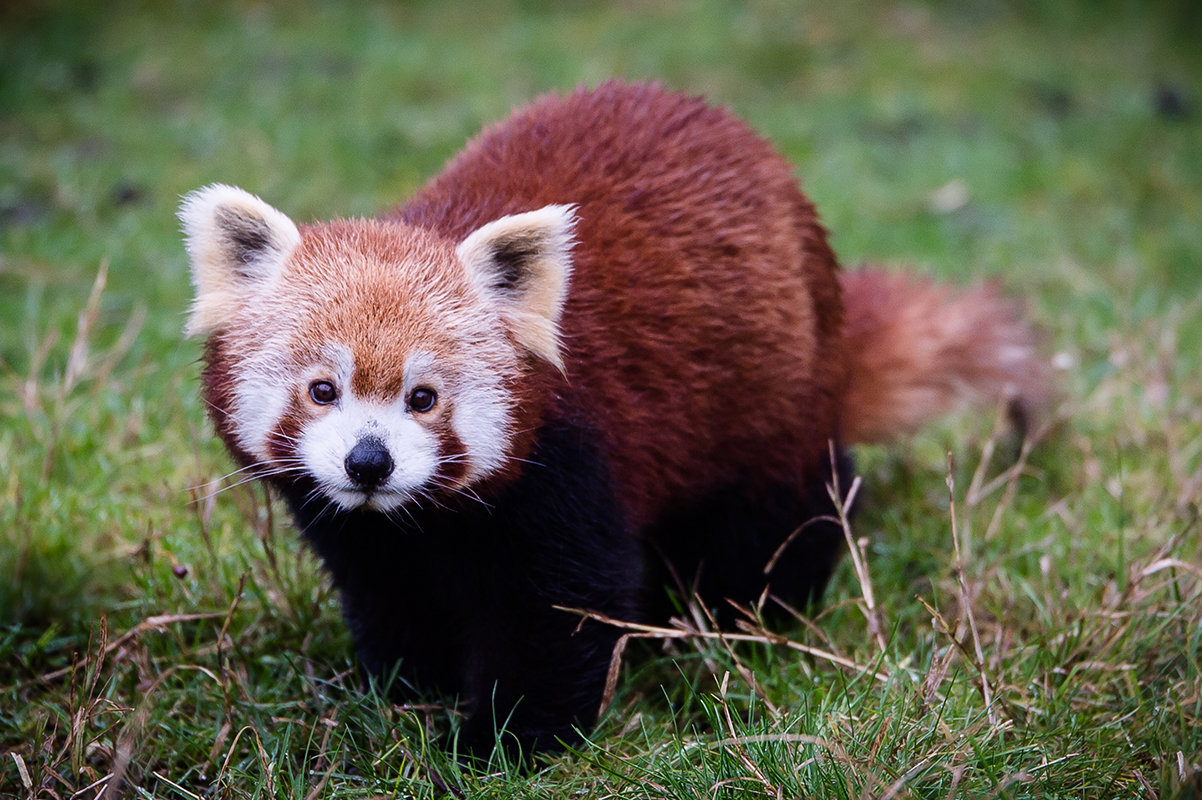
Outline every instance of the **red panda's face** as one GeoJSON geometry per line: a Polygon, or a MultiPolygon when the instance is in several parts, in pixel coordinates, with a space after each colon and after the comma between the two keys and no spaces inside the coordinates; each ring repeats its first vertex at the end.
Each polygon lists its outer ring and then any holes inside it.
{"type": "Polygon", "coordinates": [[[410,279],[417,273],[423,286],[431,279],[420,265],[390,262],[388,273],[364,253],[319,252],[306,241],[280,272],[278,285],[247,301],[235,322],[222,334],[226,350],[232,355],[231,428],[240,446],[270,469],[296,470],[312,478],[322,493],[345,508],[365,506],[386,511],[422,495],[462,488],[494,472],[504,464],[511,436],[512,401],[510,380],[521,371],[520,354],[489,307],[472,296],[469,284],[443,276],[440,291],[417,293],[410,279]]]}
{"type": "Polygon", "coordinates": [[[239,450],[253,458],[260,473],[309,478],[323,495],[345,509],[366,507],[387,512],[423,496],[462,490],[505,466],[514,432],[514,387],[531,355],[560,365],[557,321],[566,292],[571,211],[557,206],[493,221],[457,244],[406,226],[366,221],[338,222],[297,230],[285,216],[240,190],[212,186],[188,197],[182,210],[198,293],[188,330],[218,337],[224,366],[223,407],[216,411],[239,450]]]}

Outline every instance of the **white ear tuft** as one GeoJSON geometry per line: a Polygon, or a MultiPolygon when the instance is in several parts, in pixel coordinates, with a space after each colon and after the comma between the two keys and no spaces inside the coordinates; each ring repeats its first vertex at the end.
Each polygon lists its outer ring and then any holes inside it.
{"type": "Polygon", "coordinates": [[[567,297],[568,283],[572,267],[570,257],[575,222],[574,205],[550,205],[538,210],[503,217],[481,227],[469,235],[459,246],[457,252],[471,279],[494,302],[520,344],[563,371],[558,324],[567,297]]]}
{"type": "Polygon", "coordinates": [[[178,215],[183,225],[196,295],[186,328],[187,335],[209,334],[225,326],[249,287],[271,281],[300,241],[300,235],[294,223],[286,216],[257,197],[237,188],[219,184],[214,184],[188,194],[181,204],[178,215]]]}

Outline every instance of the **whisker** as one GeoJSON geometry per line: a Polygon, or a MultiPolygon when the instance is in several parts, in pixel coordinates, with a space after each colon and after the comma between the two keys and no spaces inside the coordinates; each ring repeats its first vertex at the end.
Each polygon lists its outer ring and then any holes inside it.
{"type": "Polygon", "coordinates": [[[224,415],[227,417],[232,417],[232,413],[214,404],[206,399],[202,398],[203,402],[211,409],[224,415]]]}
{"type": "Polygon", "coordinates": [[[257,468],[259,464],[252,464],[240,468],[219,477],[194,486],[187,487],[187,491],[192,492],[209,486],[215,483],[223,481],[240,473],[257,468]]]}
{"type": "Polygon", "coordinates": [[[275,429],[268,432],[269,436],[274,437],[282,441],[290,443],[299,444],[301,440],[299,438],[291,436],[275,429]]]}
{"type": "Polygon", "coordinates": [[[266,478],[293,473],[304,474],[304,469],[298,466],[296,467],[285,467],[269,470],[251,475],[222,487],[214,491],[197,498],[195,502],[203,500],[207,501],[211,498],[235,488],[266,478]]]}
{"type": "Polygon", "coordinates": [[[419,493],[419,497],[424,497],[437,508],[441,510],[448,510],[446,506],[439,502],[436,496],[432,493],[428,491],[423,491],[419,493]]]}
{"type": "Polygon", "coordinates": [[[402,504],[384,512],[384,517],[388,520],[399,530],[407,533],[411,531],[402,526],[401,520],[394,516],[394,512],[402,511],[408,516],[410,521],[419,534],[424,534],[420,524],[410,511],[406,507],[402,504]]]}
{"type": "Polygon", "coordinates": [[[492,509],[491,505],[482,499],[470,485],[452,483],[436,476],[430,479],[431,483],[451,495],[465,497],[479,503],[487,509],[492,509]]]}
{"type": "Polygon", "coordinates": [[[543,463],[535,460],[528,459],[512,456],[507,457],[513,461],[521,463],[528,464],[535,466],[541,467],[545,466],[543,463]]]}
{"type": "MultiPolygon", "coordinates": [[[[307,493],[305,498],[302,503],[299,510],[305,510],[311,502],[316,499],[323,496],[321,490],[317,488],[314,488],[307,493]]],[[[313,522],[316,522],[324,512],[324,508],[314,519],[313,522]]]]}
{"type": "Polygon", "coordinates": [[[473,488],[464,486],[460,491],[460,492],[471,498],[485,507],[491,510],[493,506],[482,498],[473,488]]]}

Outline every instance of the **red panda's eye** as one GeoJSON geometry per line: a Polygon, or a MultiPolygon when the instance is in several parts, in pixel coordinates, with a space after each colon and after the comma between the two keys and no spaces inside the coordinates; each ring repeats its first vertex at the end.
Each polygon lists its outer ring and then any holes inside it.
{"type": "Polygon", "coordinates": [[[318,404],[324,405],[333,403],[337,398],[338,394],[336,389],[333,384],[327,381],[317,381],[312,383],[309,389],[309,393],[312,400],[318,404]]]}
{"type": "Polygon", "coordinates": [[[419,387],[414,389],[409,398],[409,405],[412,410],[418,412],[427,412],[432,409],[435,404],[437,396],[433,389],[426,387],[419,387]]]}

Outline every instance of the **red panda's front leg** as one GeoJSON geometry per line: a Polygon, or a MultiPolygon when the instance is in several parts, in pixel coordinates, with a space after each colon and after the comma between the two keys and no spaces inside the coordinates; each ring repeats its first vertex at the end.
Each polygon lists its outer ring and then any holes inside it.
{"type": "Polygon", "coordinates": [[[636,619],[643,588],[642,550],[618,511],[603,462],[587,431],[571,425],[545,424],[519,479],[496,492],[408,508],[401,513],[323,511],[300,490],[290,499],[298,523],[333,575],[363,668],[381,681],[395,675],[418,688],[459,694],[470,715],[458,732],[458,751],[485,757],[497,743],[526,757],[576,743],[595,721],[612,652],[621,631],[555,608],[590,608],[619,619],[636,619]]]}
{"type": "Polygon", "coordinates": [[[506,492],[490,500],[497,506],[480,516],[481,525],[470,538],[462,608],[466,621],[464,690],[471,714],[458,733],[459,751],[485,755],[499,742],[510,754],[555,751],[579,741],[596,720],[612,650],[621,631],[561,610],[565,607],[597,610],[619,619],[637,619],[643,587],[642,549],[618,512],[603,463],[588,434],[572,425],[545,425],[521,479],[506,492]]]}

